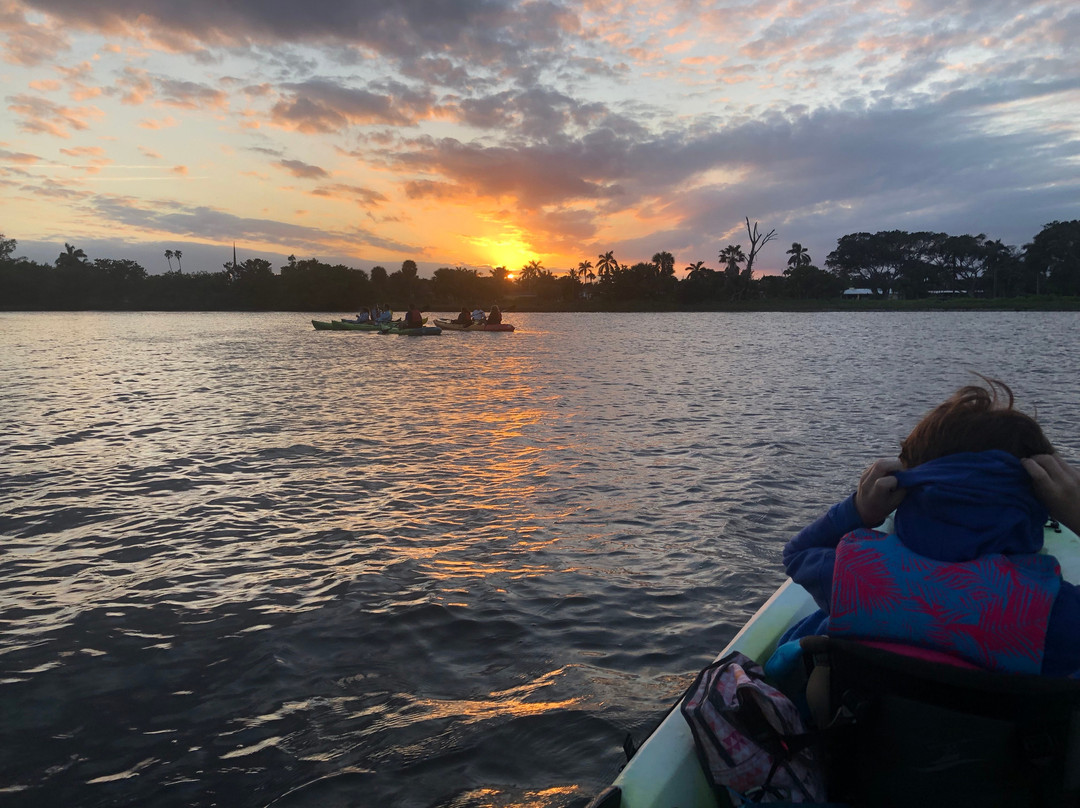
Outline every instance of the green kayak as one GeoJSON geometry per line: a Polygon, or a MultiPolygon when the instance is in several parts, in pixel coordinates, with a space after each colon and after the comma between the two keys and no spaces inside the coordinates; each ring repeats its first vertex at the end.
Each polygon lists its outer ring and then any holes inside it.
{"type": "Polygon", "coordinates": [[[311,320],[312,324],[316,330],[355,331],[366,331],[373,332],[381,330],[379,324],[367,322],[361,323],[350,321],[334,320],[336,321],[323,321],[311,320]]]}
{"type": "Polygon", "coordinates": [[[412,336],[420,336],[439,335],[442,333],[442,329],[436,326],[425,326],[413,328],[406,328],[396,325],[394,326],[385,326],[381,328],[380,333],[387,334],[394,334],[412,336]]]}

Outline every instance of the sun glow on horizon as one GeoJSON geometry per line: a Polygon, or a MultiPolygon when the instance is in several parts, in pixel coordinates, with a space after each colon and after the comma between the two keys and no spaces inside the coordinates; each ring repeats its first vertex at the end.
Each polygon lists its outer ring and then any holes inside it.
{"type": "MultiPolygon", "coordinates": [[[[530,261],[537,258],[536,251],[522,239],[512,236],[504,238],[480,237],[470,239],[471,243],[486,257],[492,267],[504,267],[511,273],[516,272],[530,261]]],[[[512,279],[509,274],[507,279],[512,279]]]]}

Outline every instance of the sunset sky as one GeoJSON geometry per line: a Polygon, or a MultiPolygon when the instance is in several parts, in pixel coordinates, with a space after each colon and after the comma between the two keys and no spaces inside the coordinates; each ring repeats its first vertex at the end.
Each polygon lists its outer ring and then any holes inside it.
{"type": "Polygon", "coordinates": [[[678,270],[698,260],[716,268],[718,252],[728,243],[746,243],[744,216],[778,232],[756,268],[779,271],[792,241],[802,242],[819,266],[844,233],[896,229],[981,234],[1021,246],[1051,220],[1080,219],[1080,5],[1076,0],[893,0],[670,2],[527,0],[0,0],[0,66],[5,114],[0,117],[0,232],[19,241],[17,254],[52,263],[66,240],[95,258],[135,258],[153,273],[167,270],[164,249],[182,250],[184,271],[218,271],[236,243],[240,258],[265,257],[277,267],[289,253],[368,269],[414,259],[426,274],[438,266],[518,267],[533,258],[558,273],[611,249],[623,264],[646,260],[662,249],[675,254],[678,270]]]}

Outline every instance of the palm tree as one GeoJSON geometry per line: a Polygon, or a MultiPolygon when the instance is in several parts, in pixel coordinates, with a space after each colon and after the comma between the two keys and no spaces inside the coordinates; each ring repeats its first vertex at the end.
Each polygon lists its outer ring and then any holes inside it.
{"type": "Polygon", "coordinates": [[[584,281],[590,277],[595,279],[595,274],[591,272],[593,266],[592,262],[587,260],[579,263],[577,270],[577,274],[580,279],[584,281]]]}
{"type": "Polygon", "coordinates": [[[746,261],[746,257],[740,245],[729,245],[719,252],[719,259],[721,263],[726,264],[728,273],[737,274],[739,270],[738,265],[746,261]]]}
{"type": "Polygon", "coordinates": [[[532,259],[519,270],[517,279],[520,288],[524,290],[531,290],[536,282],[543,275],[543,268],[540,260],[532,259]]]}
{"type": "Polygon", "coordinates": [[[169,265],[169,271],[172,271],[171,263],[174,253],[172,249],[166,249],[164,253],[169,265]]]}
{"type": "Polygon", "coordinates": [[[599,261],[597,267],[599,272],[599,276],[602,281],[618,269],[618,263],[613,255],[613,251],[610,251],[598,256],[599,261]]]}
{"type": "Polygon", "coordinates": [[[793,242],[787,253],[790,257],[787,262],[788,266],[794,270],[801,267],[810,265],[812,260],[807,250],[799,242],[793,242]]]}
{"type": "Polygon", "coordinates": [[[685,267],[684,271],[688,273],[688,277],[697,277],[705,268],[705,262],[700,260],[692,264],[690,264],[685,267]]]}
{"type": "Polygon", "coordinates": [[[652,258],[652,261],[660,271],[661,275],[673,276],[675,259],[671,253],[666,251],[656,253],[652,258]]]}
{"type": "Polygon", "coordinates": [[[178,263],[178,271],[182,273],[182,268],[180,260],[182,256],[182,251],[178,249],[174,251],[174,255],[178,263]]]}
{"type": "Polygon", "coordinates": [[[86,263],[87,256],[81,248],[75,248],[72,244],[65,243],[65,251],[58,256],[56,263],[56,267],[74,267],[86,263]]]}

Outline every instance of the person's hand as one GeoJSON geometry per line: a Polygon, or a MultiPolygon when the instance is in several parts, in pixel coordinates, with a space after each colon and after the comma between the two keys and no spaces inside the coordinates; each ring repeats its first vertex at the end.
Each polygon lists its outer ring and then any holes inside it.
{"type": "Polygon", "coordinates": [[[898,459],[883,459],[875,462],[862,474],[855,497],[855,506],[865,526],[873,528],[881,524],[885,519],[900,504],[907,492],[900,488],[895,473],[904,467],[898,459]]]}
{"type": "Polygon", "coordinates": [[[1057,454],[1042,454],[1020,460],[1031,478],[1034,491],[1053,519],[1062,523],[1074,532],[1080,532],[1080,471],[1069,464],[1057,454]]]}

